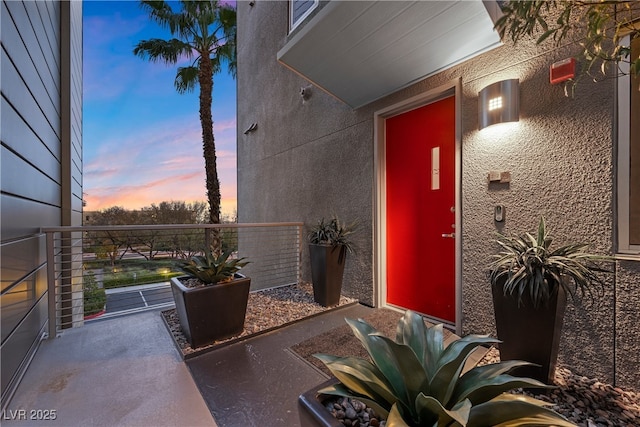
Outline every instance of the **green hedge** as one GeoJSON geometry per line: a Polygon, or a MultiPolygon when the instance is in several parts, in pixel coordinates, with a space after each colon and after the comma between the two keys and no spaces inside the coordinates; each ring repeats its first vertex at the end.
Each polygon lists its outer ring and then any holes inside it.
{"type": "Polygon", "coordinates": [[[119,273],[105,274],[105,278],[103,281],[104,288],[108,289],[154,283],[168,281],[171,277],[175,277],[184,274],[178,272],[162,273],[143,271],[145,270],[137,270],[135,279],[131,271],[119,273]],[[106,276],[112,276],[109,278],[106,276]]]}
{"type": "Polygon", "coordinates": [[[101,312],[104,308],[106,303],[106,296],[105,289],[98,287],[94,276],[91,272],[83,275],[84,303],[84,315],[87,316],[101,312]]]}

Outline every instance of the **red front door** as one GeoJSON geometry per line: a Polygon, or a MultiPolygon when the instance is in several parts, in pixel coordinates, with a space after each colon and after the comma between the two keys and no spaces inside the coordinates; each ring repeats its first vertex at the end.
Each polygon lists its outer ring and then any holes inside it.
{"type": "Polygon", "coordinates": [[[386,237],[387,303],[414,311],[455,324],[455,211],[455,98],[452,96],[387,119],[385,127],[386,189],[386,237]]]}

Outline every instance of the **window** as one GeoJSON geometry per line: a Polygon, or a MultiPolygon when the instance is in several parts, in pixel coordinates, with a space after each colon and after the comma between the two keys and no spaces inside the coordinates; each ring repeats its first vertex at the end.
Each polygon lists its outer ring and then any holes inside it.
{"type": "MultiPolygon", "coordinates": [[[[622,253],[635,253],[640,254],[640,119],[640,77],[629,76],[627,67],[625,76],[620,77],[618,81],[618,207],[618,251],[622,253]]],[[[631,45],[631,58],[637,58],[640,54],[640,39],[636,38],[631,45]]],[[[629,36],[622,44],[629,44],[629,36]]]]}
{"type": "Polygon", "coordinates": [[[312,11],[316,8],[318,4],[318,0],[289,0],[290,20],[290,25],[289,32],[293,31],[306,17],[310,15],[312,11]]]}

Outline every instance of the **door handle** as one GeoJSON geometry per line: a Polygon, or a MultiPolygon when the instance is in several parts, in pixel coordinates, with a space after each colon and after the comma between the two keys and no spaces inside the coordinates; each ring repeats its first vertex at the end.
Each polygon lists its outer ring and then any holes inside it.
{"type": "Polygon", "coordinates": [[[443,233],[441,236],[441,237],[446,238],[455,238],[455,233],[443,233]]]}

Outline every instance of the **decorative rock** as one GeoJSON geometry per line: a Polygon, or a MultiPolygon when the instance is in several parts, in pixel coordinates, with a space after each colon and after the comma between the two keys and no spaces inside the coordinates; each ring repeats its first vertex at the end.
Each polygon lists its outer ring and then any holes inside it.
{"type": "Polygon", "coordinates": [[[345,412],[345,417],[352,420],[356,419],[358,415],[356,411],[352,408],[354,407],[348,407],[345,412]]]}

